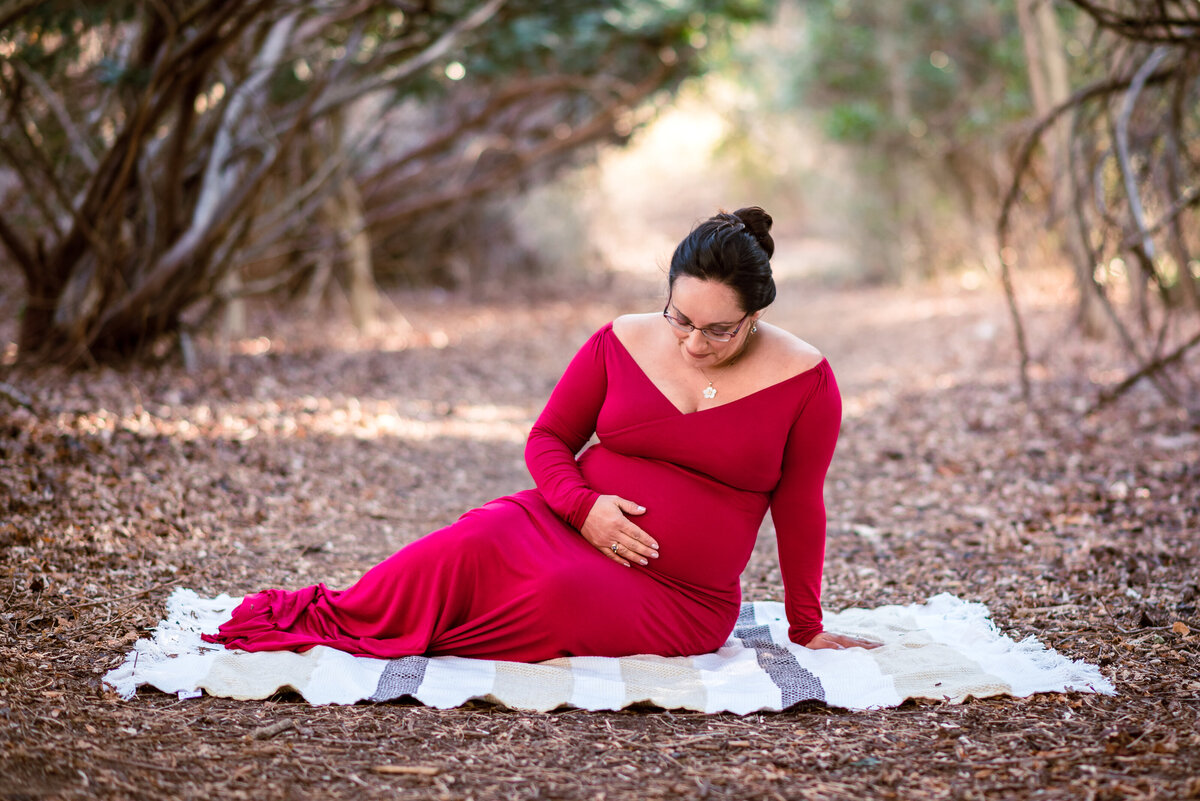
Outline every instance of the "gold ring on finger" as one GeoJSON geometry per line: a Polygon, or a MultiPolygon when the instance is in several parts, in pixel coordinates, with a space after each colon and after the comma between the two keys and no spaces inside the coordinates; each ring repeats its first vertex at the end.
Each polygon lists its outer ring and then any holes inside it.
{"type": "Polygon", "coordinates": [[[619,547],[618,543],[613,542],[610,546],[610,548],[614,555],[618,553],[618,549],[619,547]]]}

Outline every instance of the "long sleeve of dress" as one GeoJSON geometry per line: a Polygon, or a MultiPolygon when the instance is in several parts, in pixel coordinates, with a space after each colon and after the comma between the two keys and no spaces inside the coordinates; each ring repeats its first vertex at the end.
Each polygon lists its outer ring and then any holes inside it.
{"type": "Polygon", "coordinates": [[[604,355],[605,344],[612,325],[606,325],[589,339],[572,360],[533,427],[527,441],[525,456],[527,467],[543,497],[556,514],[577,530],[581,528],[599,494],[588,487],[576,461],[576,455],[594,433],[597,418],[607,390],[607,378],[604,355]]]}
{"type": "Polygon", "coordinates": [[[771,506],[785,591],[785,605],[789,626],[789,637],[794,643],[805,644],[822,631],[820,597],[826,533],[826,516],[823,493],[824,480],[835,448],[841,421],[841,397],[832,372],[824,363],[821,378],[790,430],[784,454],[782,476],[772,495],[771,506]]]}

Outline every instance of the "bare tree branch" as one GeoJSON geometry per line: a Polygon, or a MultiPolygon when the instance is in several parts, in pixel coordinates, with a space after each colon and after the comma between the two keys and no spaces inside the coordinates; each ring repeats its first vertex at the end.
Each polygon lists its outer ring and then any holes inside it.
{"type": "Polygon", "coordinates": [[[1073,4],[1083,10],[1101,27],[1110,30],[1124,38],[1139,41],[1179,45],[1191,45],[1200,40],[1200,9],[1196,9],[1192,15],[1188,16],[1189,6],[1197,5],[1187,0],[1177,0],[1171,4],[1178,7],[1176,15],[1166,11],[1166,3],[1161,4],[1159,13],[1150,12],[1145,3],[1136,3],[1137,13],[1125,13],[1088,0],[1070,0],[1073,4]]]}
{"type": "MultiPolygon", "coordinates": [[[[41,179],[36,177],[30,172],[28,160],[24,155],[18,153],[4,137],[0,137],[0,152],[20,177],[30,203],[36,208],[50,232],[58,239],[63,235],[57,213],[47,203],[46,196],[56,194],[47,187],[43,187],[41,179]]],[[[28,142],[27,137],[21,137],[23,142],[28,142]]]]}
{"type": "Polygon", "coordinates": [[[589,121],[576,127],[562,139],[552,138],[525,148],[513,144],[507,152],[508,158],[502,164],[478,177],[469,177],[465,182],[449,185],[432,192],[425,192],[417,196],[405,196],[397,201],[377,207],[367,214],[368,225],[372,227],[391,227],[401,222],[459,202],[486,194],[513,181],[532,167],[544,162],[559,153],[567,153],[586,143],[596,141],[610,134],[615,117],[628,107],[629,102],[645,97],[659,85],[664,68],[660,68],[660,74],[649,76],[625,98],[612,101],[595,112],[589,121]]]}
{"type": "Polygon", "coordinates": [[[1129,205],[1133,224],[1140,233],[1139,246],[1148,259],[1153,260],[1155,252],[1153,239],[1146,230],[1145,215],[1140,192],[1130,162],[1129,131],[1129,122],[1138,98],[1147,80],[1169,54],[1169,50],[1161,46],[1157,48],[1135,74],[1131,80],[1115,124],[1115,138],[1117,159],[1129,205]]]}
{"type": "Polygon", "coordinates": [[[599,105],[616,98],[629,105],[634,105],[646,95],[633,86],[619,83],[606,77],[591,81],[580,76],[568,75],[547,75],[519,81],[487,96],[485,102],[469,103],[467,111],[451,123],[427,137],[418,145],[374,172],[364,183],[364,192],[385,195],[397,191],[410,176],[401,171],[414,164],[418,164],[450,149],[470,132],[479,130],[514,104],[534,96],[546,102],[556,93],[573,92],[590,97],[599,105]]]}
{"type": "Polygon", "coordinates": [[[31,161],[41,175],[49,192],[54,195],[62,207],[73,220],[78,229],[88,240],[101,256],[107,258],[109,254],[109,246],[97,233],[89,220],[82,215],[56,175],[53,168],[45,154],[29,134],[24,120],[18,114],[15,126],[32,157],[31,161]]]}
{"type": "MultiPolygon", "coordinates": [[[[1046,130],[1050,128],[1060,116],[1092,100],[1110,95],[1128,88],[1133,80],[1132,76],[1128,78],[1113,78],[1099,80],[1076,91],[1036,123],[1026,138],[1016,157],[1013,175],[1003,203],[998,225],[999,239],[1003,244],[1009,227],[1011,211],[1019,195],[1024,175],[1031,163],[1032,155],[1046,130]]],[[[1145,84],[1162,83],[1176,74],[1176,68],[1160,70],[1147,77],[1145,84]]]]}
{"type": "Polygon", "coordinates": [[[0,240],[23,273],[27,282],[32,283],[35,279],[39,266],[31,250],[6,220],[3,212],[0,212],[0,240]]]}
{"type": "Polygon", "coordinates": [[[294,14],[280,20],[273,25],[259,54],[253,75],[238,90],[225,106],[222,124],[209,154],[200,192],[188,229],[160,256],[135,287],[119,302],[110,308],[100,323],[101,327],[162,290],[186,261],[193,258],[210,233],[219,218],[225,218],[238,204],[232,200],[231,193],[238,192],[238,184],[246,179],[237,165],[228,164],[227,160],[235,142],[235,127],[241,124],[245,110],[263,90],[273,68],[282,58],[287,39],[297,19],[294,14]]]}
{"type": "MultiPolygon", "coordinates": [[[[1186,403],[1166,368],[1180,363],[1183,353],[1200,341],[1200,334],[1163,356],[1162,351],[1169,347],[1181,298],[1200,310],[1200,288],[1190,272],[1190,225],[1183,225],[1184,213],[1200,205],[1200,187],[1195,185],[1200,166],[1185,129],[1192,124],[1200,65],[1194,56],[1200,39],[1200,3],[1193,0],[1156,0],[1146,3],[1093,0],[1069,0],[1099,25],[1091,45],[1098,64],[1112,76],[1085,86],[1036,121],[1018,149],[1014,172],[997,221],[997,242],[1006,249],[1013,214],[1026,183],[1034,153],[1044,135],[1061,115],[1072,114],[1070,161],[1071,219],[1082,245],[1082,260],[1076,267],[1080,280],[1080,307],[1098,304],[1136,368],[1127,380],[1102,393],[1091,412],[1111,402],[1143,378],[1149,379],[1168,402],[1186,403]],[[1099,270],[1109,270],[1109,280],[1127,283],[1143,330],[1134,336],[1099,277],[1099,270]],[[1177,275],[1169,272],[1160,254],[1168,252],[1177,264],[1177,275]],[[1114,257],[1125,255],[1125,272],[1113,272],[1114,257]],[[1160,306],[1157,329],[1153,331],[1151,299],[1160,306]]],[[[1028,387],[1028,357],[1011,287],[1011,273],[1004,268],[1002,276],[1016,326],[1023,389],[1028,387]]]]}
{"type": "Polygon", "coordinates": [[[0,8],[0,31],[7,28],[28,12],[40,4],[42,0],[12,0],[4,3],[0,8]]]}
{"type": "Polygon", "coordinates": [[[489,0],[446,30],[437,40],[413,57],[355,85],[336,93],[316,104],[312,112],[314,116],[323,116],[334,109],[373,92],[395,85],[436,61],[450,51],[464,35],[480,27],[493,17],[506,0],[489,0]]]}
{"type": "Polygon", "coordinates": [[[59,97],[52,90],[41,75],[30,69],[21,59],[15,59],[11,62],[20,75],[38,91],[39,95],[51,110],[67,137],[75,154],[87,169],[93,171],[97,168],[98,162],[85,137],[80,131],[59,97]]]}
{"type": "Polygon", "coordinates": [[[1200,344],[1200,332],[1196,332],[1191,338],[1169,353],[1147,363],[1116,385],[1101,392],[1094,404],[1089,408],[1086,414],[1092,414],[1119,398],[1144,378],[1152,376],[1159,373],[1167,367],[1179,362],[1188,351],[1200,344]]]}
{"type": "Polygon", "coordinates": [[[1182,213],[1194,207],[1200,206],[1200,184],[1182,194],[1162,216],[1153,223],[1130,233],[1121,241],[1121,247],[1132,247],[1144,238],[1158,233],[1165,227],[1174,223],[1182,213]]]}

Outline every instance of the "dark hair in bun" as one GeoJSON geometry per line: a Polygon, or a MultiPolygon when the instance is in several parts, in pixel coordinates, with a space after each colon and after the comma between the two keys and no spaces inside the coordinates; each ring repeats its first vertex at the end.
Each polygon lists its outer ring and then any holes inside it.
{"type": "Polygon", "coordinates": [[[773,220],[761,207],[751,206],[731,213],[721,212],[697,225],[677,247],[672,257],[669,272],[669,286],[673,287],[675,281],[680,275],[721,282],[735,291],[739,297],[743,311],[750,314],[768,306],[775,298],[776,290],[769,261],[774,251],[774,242],[769,233],[773,220]]]}

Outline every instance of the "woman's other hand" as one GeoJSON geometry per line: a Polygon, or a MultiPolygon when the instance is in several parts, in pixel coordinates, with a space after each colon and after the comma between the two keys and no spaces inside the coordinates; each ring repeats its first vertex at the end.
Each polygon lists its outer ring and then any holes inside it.
{"type": "Polygon", "coordinates": [[[601,495],[595,502],[582,527],[581,534],[588,542],[610,558],[628,567],[632,561],[645,566],[650,559],[658,558],[658,545],[653,538],[634,523],[628,516],[644,514],[645,508],[638,504],[613,495],[601,495]]]}
{"type": "Polygon", "coordinates": [[[813,637],[806,646],[811,649],[844,649],[858,647],[869,649],[880,647],[882,643],[829,632],[822,632],[813,637]]]}

